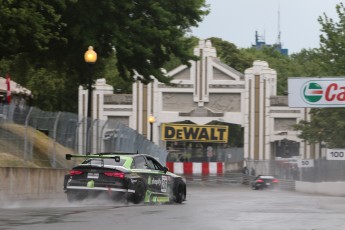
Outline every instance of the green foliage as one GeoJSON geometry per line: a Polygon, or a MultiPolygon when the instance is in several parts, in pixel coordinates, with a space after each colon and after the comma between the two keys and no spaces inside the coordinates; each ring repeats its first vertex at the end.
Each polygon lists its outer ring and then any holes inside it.
{"type": "MultiPolygon", "coordinates": [[[[190,27],[195,26],[202,20],[202,16],[209,13],[201,8],[205,7],[205,0],[179,1],[154,0],[136,1],[124,1],[104,0],[100,2],[90,1],[79,1],[75,3],[68,4],[67,9],[62,16],[62,20],[68,25],[64,30],[64,34],[68,39],[68,50],[64,57],[72,52],[74,54],[70,61],[76,60],[88,45],[93,45],[96,51],[100,57],[107,58],[113,54],[114,48],[117,60],[116,65],[119,75],[127,81],[132,81],[132,76],[138,74],[142,76],[141,80],[145,83],[151,82],[151,76],[155,76],[159,81],[166,82],[170,80],[161,73],[161,67],[170,60],[171,55],[177,57],[182,63],[187,64],[189,60],[195,58],[188,50],[190,45],[188,41],[184,36],[190,27]]],[[[82,72],[82,63],[75,62],[79,70],[78,72],[82,72]]]]}
{"type": "Polygon", "coordinates": [[[105,60],[105,70],[104,74],[107,84],[111,85],[114,87],[115,93],[131,93],[132,91],[132,87],[133,81],[127,81],[124,79],[120,77],[119,73],[116,68],[113,67],[116,66],[117,60],[115,55],[114,55],[112,56],[111,56],[105,60]]]}
{"type": "MultiPolygon", "coordinates": [[[[344,66],[345,60],[345,9],[343,3],[339,3],[336,7],[339,19],[337,22],[330,18],[325,14],[318,19],[322,27],[320,38],[321,47],[317,50],[308,51],[304,51],[293,57],[299,62],[305,63],[305,70],[315,76],[344,76],[345,72],[344,66]]],[[[294,128],[301,131],[300,137],[309,142],[321,142],[325,144],[330,148],[345,148],[345,123],[344,119],[345,113],[345,108],[325,108],[321,109],[311,109],[311,122],[302,121],[294,128]]]]}
{"type": "Polygon", "coordinates": [[[64,7],[65,0],[53,0],[46,4],[46,1],[38,0],[23,1],[17,0],[6,1],[4,0],[0,0],[0,59],[23,52],[35,53],[39,50],[44,50],[49,48],[49,43],[53,40],[59,40],[63,39],[60,35],[60,29],[66,25],[61,22],[61,17],[57,11],[58,10],[64,7]]]}
{"type": "MultiPolygon", "coordinates": [[[[26,86],[31,90],[34,97],[34,106],[38,105],[43,109],[49,111],[59,108],[64,107],[60,104],[63,102],[59,99],[60,97],[64,98],[63,94],[67,84],[67,80],[66,76],[62,76],[57,72],[48,70],[43,68],[37,69],[30,69],[29,74],[31,77],[26,86]]],[[[67,99],[64,103],[70,103],[67,99]]]]}
{"type": "Polygon", "coordinates": [[[336,9],[339,19],[337,22],[330,18],[325,14],[321,18],[320,16],[318,20],[322,27],[321,31],[322,33],[320,36],[320,51],[322,55],[328,71],[330,75],[335,76],[343,76],[345,73],[344,62],[345,64],[345,9],[343,3],[339,3],[336,7],[336,9]]]}
{"type": "Polygon", "coordinates": [[[295,126],[296,130],[302,130],[300,137],[301,138],[311,143],[317,143],[322,142],[326,144],[330,148],[345,148],[345,144],[344,140],[345,134],[345,120],[344,122],[345,110],[342,108],[330,108],[326,109],[315,109],[311,110],[311,121],[302,121],[297,125],[295,126]]]}
{"type": "Polygon", "coordinates": [[[224,63],[240,72],[244,72],[244,70],[250,67],[252,63],[250,59],[239,50],[234,44],[227,41],[225,41],[219,38],[218,38],[213,37],[208,40],[211,40],[212,44],[216,49],[218,58],[224,63]]]}
{"type": "Polygon", "coordinates": [[[104,77],[116,88],[121,88],[125,92],[131,92],[128,85],[133,81],[132,76],[136,74],[142,75],[140,81],[147,83],[151,81],[151,75],[163,82],[170,81],[162,74],[161,69],[173,58],[177,62],[189,65],[189,60],[196,58],[189,51],[191,47],[190,38],[185,37],[190,27],[196,26],[208,12],[208,7],[203,0],[191,0],[187,1],[177,0],[157,0],[123,1],[107,0],[97,1],[57,0],[45,1],[41,0],[23,1],[16,0],[6,1],[0,0],[0,75],[4,72],[10,72],[13,80],[28,88],[33,87],[32,91],[40,95],[34,95],[34,104],[42,109],[71,111],[76,112],[78,85],[87,85],[89,78],[95,79],[104,77]],[[91,44],[99,56],[95,65],[90,69],[83,59],[84,53],[91,44]],[[42,97],[42,83],[37,79],[31,79],[32,75],[39,76],[44,69],[50,77],[42,77],[47,86],[54,87],[47,97],[42,97]],[[66,86],[61,89],[60,84],[66,86]]]}
{"type": "Polygon", "coordinates": [[[295,76],[312,77],[326,76],[329,74],[326,69],[327,69],[327,66],[323,59],[322,54],[319,50],[320,49],[303,49],[298,53],[294,54],[290,57],[295,64],[296,62],[296,66],[298,75],[295,76]]]}

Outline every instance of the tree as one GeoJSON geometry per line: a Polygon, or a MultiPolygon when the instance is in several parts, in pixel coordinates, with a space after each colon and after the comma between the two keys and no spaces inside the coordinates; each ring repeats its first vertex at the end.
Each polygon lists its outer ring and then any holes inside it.
{"type": "Polygon", "coordinates": [[[235,69],[240,72],[244,72],[245,70],[251,66],[252,62],[241,50],[237,48],[235,44],[231,43],[232,42],[225,41],[219,38],[212,37],[208,39],[211,40],[212,44],[216,49],[217,51],[217,55],[222,62],[235,69]]]}
{"type": "MultiPolygon", "coordinates": [[[[28,82],[27,87],[31,90],[34,97],[34,106],[38,105],[46,110],[51,111],[55,108],[59,108],[63,107],[59,104],[63,102],[55,95],[60,95],[60,97],[63,97],[64,89],[68,86],[66,85],[67,79],[66,81],[66,76],[61,76],[61,72],[60,74],[54,71],[48,70],[44,68],[40,68],[38,69],[30,69],[29,73],[31,77],[28,82]]],[[[67,99],[64,103],[71,103],[67,99]]]]}
{"type": "MultiPolygon", "coordinates": [[[[97,1],[85,0],[81,1],[69,0],[62,1],[56,0],[47,1],[39,0],[31,1],[1,1],[0,8],[0,45],[4,45],[0,58],[6,58],[12,62],[10,66],[12,78],[25,87],[30,81],[32,70],[44,69],[51,72],[50,77],[45,79],[50,83],[63,82],[67,85],[59,95],[55,95],[58,107],[46,108],[49,102],[37,101],[37,105],[42,109],[76,111],[78,86],[87,84],[90,73],[83,58],[84,53],[88,46],[92,45],[98,54],[98,60],[94,67],[93,79],[104,77],[104,74],[110,74],[114,77],[121,76],[125,82],[132,82],[135,74],[141,75],[141,82],[147,83],[151,81],[151,76],[155,76],[160,82],[166,82],[170,80],[162,74],[161,68],[169,62],[172,57],[184,64],[189,64],[189,60],[197,58],[190,51],[191,39],[185,36],[190,27],[196,26],[208,12],[208,7],[203,0],[142,0],[136,1],[132,0],[124,1],[107,0],[97,1]],[[108,59],[115,58],[115,66],[110,66],[108,59]],[[9,28],[14,28],[16,36],[9,34],[9,28]],[[11,37],[11,47],[5,42],[11,37]],[[4,20],[6,29],[2,30],[4,20]],[[21,14],[17,15],[19,7],[21,14]],[[24,38],[29,38],[26,42],[24,38]]],[[[0,66],[8,66],[7,62],[0,60],[0,66]]],[[[40,84],[38,80],[29,84],[40,84]]],[[[29,85],[38,89],[38,86],[29,85]]]]}
{"type": "Polygon", "coordinates": [[[325,13],[322,18],[321,15],[318,20],[322,27],[321,31],[322,33],[320,36],[320,51],[323,57],[323,60],[326,64],[327,70],[330,75],[337,76],[343,76],[345,73],[344,65],[345,61],[345,9],[343,3],[336,4],[336,10],[339,18],[338,23],[331,18],[329,18],[325,13]]]}
{"type": "Polygon", "coordinates": [[[25,52],[30,53],[35,53],[38,51],[48,49],[48,45],[50,41],[63,39],[60,35],[60,28],[64,28],[65,24],[61,22],[61,17],[56,11],[65,7],[65,0],[52,0],[47,3],[47,1],[38,0],[22,1],[18,1],[0,0],[0,59],[25,52]]]}
{"type": "MultiPolygon", "coordinates": [[[[320,36],[320,48],[312,55],[307,54],[308,53],[301,54],[296,58],[301,58],[306,54],[310,57],[316,62],[312,65],[320,74],[317,76],[344,76],[345,72],[344,66],[345,60],[345,9],[343,3],[336,5],[337,14],[339,18],[338,22],[336,22],[325,14],[321,17],[318,20],[322,27],[322,33],[320,36]]],[[[345,108],[325,108],[321,109],[311,109],[311,121],[302,121],[294,128],[301,131],[300,137],[311,143],[319,142],[319,143],[323,142],[330,148],[334,147],[341,148],[345,147],[344,141],[345,137],[345,123],[344,119],[345,113],[345,108]]]]}
{"type": "Polygon", "coordinates": [[[294,67],[298,68],[297,72],[300,74],[297,76],[309,77],[313,77],[326,76],[330,74],[327,70],[327,66],[325,62],[322,54],[319,49],[303,49],[298,53],[292,54],[290,58],[297,65],[294,67]]]}
{"type": "Polygon", "coordinates": [[[170,61],[171,55],[176,56],[182,63],[187,64],[189,60],[195,59],[194,55],[187,52],[190,44],[185,35],[191,26],[196,26],[208,12],[209,11],[201,9],[206,6],[204,0],[178,1],[155,0],[125,1],[104,0],[100,2],[85,0],[87,1],[69,2],[67,5],[67,10],[63,12],[62,19],[67,25],[63,30],[63,36],[67,38],[69,43],[65,47],[62,42],[58,48],[61,52],[61,56],[68,59],[75,67],[79,73],[83,73],[84,66],[81,56],[83,52],[89,45],[93,45],[100,57],[107,58],[115,53],[117,61],[116,65],[120,75],[127,81],[133,81],[132,76],[138,74],[142,76],[141,80],[145,83],[152,81],[151,76],[155,76],[159,80],[166,83],[169,79],[162,74],[161,69],[166,62],[170,61]]]}
{"type": "Polygon", "coordinates": [[[302,121],[295,126],[296,130],[300,130],[302,131],[299,137],[311,143],[319,143],[323,142],[330,148],[345,148],[344,136],[345,138],[345,123],[344,119],[345,114],[345,110],[341,108],[329,108],[327,109],[312,109],[310,113],[311,115],[311,121],[302,121]]]}

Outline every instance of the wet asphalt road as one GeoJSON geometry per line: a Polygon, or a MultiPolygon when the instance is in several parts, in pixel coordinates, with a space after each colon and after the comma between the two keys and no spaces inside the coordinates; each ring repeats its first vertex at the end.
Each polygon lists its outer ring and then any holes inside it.
{"type": "Polygon", "coordinates": [[[0,230],[8,230],[12,229],[19,230],[62,230],[76,229],[80,230],[137,229],[155,229],[159,230],[172,229],[188,230],[247,229],[287,229],[310,230],[314,229],[335,230],[345,229],[345,197],[336,197],[318,196],[307,194],[274,190],[270,191],[253,191],[246,185],[193,185],[188,187],[187,201],[181,205],[173,204],[167,205],[127,205],[104,200],[85,201],[79,204],[70,204],[64,199],[8,202],[0,205],[0,230]]]}

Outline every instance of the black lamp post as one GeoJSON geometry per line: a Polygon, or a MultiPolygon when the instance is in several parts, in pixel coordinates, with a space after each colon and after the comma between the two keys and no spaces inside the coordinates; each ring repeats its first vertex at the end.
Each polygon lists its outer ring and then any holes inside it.
{"type": "Polygon", "coordinates": [[[91,153],[91,146],[92,144],[90,132],[91,131],[92,119],[92,81],[93,69],[93,65],[97,60],[97,53],[94,51],[92,46],[89,46],[87,51],[85,52],[84,57],[85,62],[89,65],[89,70],[87,82],[88,86],[87,85],[88,91],[88,98],[87,113],[87,117],[90,122],[88,123],[90,124],[88,129],[87,130],[87,152],[87,156],[90,151],[91,153]]]}
{"type": "MultiPolygon", "coordinates": [[[[90,66],[90,71],[92,67],[92,66],[97,60],[97,53],[94,51],[92,46],[89,46],[87,51],[85,52],[84,57],[85,62],[89,64],[90,66]]],[[[88,104],[87,117],[92,118],[91,110],[92,106],[92,75],[90,72],[88,75],[88,104]]]]}
{"type": "Polygon", "coordinates": [[[148,121],[150,125],[150,141],[153,142],[153,124],[155,121],[155,117],[152,115],[151,114],[148,118],[148,121]]]}

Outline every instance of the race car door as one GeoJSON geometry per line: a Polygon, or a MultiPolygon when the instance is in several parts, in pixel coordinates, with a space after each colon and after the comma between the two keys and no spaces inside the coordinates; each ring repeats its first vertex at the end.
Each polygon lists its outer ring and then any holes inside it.
{"type": "Polygon", "coordinates": [[[153,192],[168,195],[169,191],[169,187],[170,189],[172,185],[172,180],[171,176],[167,175],[164,170],[163,166],[156,160],[152,157],[148,156],[145,158],[147,159],[148,169],[150,169],[152,173],[151,173],[149,178],[148,179],[148,183],[149,189],[153,192]]]}

